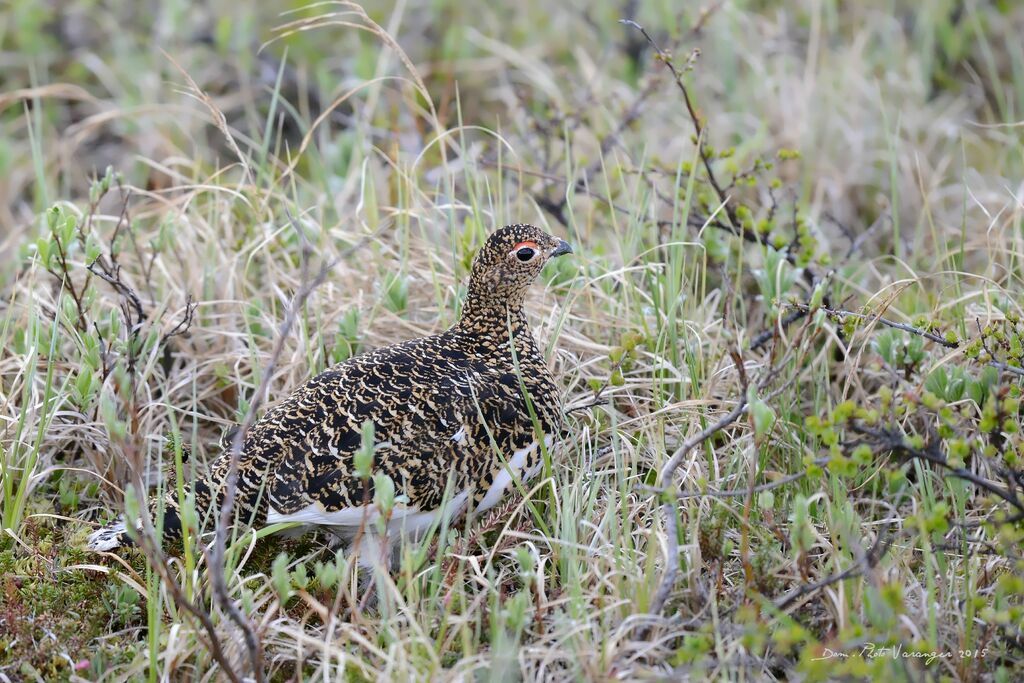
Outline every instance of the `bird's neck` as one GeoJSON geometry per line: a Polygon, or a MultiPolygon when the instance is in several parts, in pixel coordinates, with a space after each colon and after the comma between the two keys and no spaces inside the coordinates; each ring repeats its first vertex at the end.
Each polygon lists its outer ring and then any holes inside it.
{"type": "Polygon", "coordinates": [[[523,309],[521,301],[505,301],[490,297],[474,296],[472,291],[464,304],[461,317],[452,330],[483,348],[492,348],[496,351],[508,352],[510,336],[514,341],[517,355],[521,357],[536,354],[536,346],[523,309]]]}

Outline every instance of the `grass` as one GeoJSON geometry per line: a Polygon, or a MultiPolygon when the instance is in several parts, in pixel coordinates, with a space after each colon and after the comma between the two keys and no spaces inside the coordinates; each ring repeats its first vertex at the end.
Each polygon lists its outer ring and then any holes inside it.
{"type": "MultiPolygon", "coordinates": [[[[457,318],[471,256],[494,225],[529,221],[571,241],[577,254],[548,268],[529,302],[529,317],[565,393],[572,439],[536,480],[487,518],[460,520],[404,553],[395,572],[373,574],[377,602],[368,605],[353,562],[317,534],[297,539],[238,530],[224,558],[227,589],[255,625],[270,680],[603,679],[626,678],[1018,680],[1023,643],[1021,389],[1024,272],[1023,9],[1009,2],[729,2],[682,9],[670,2],[571,7],[411,1],[390,6],[212,3],[201,13],[187,3],[66,3],[63,13],[18,0],[0,12],[0,478],[0,680],[213,678],[226,675],[216,648],[241,676],[249,666],[241,633],[215,599],[201,539],[192,538],[165,564],[132,549],[119,559],[82,550],[87,532],[134,503],[133,489],[181,486],[219,454],[221,437],[250,407],[304,271],[341,258],[301,309],[268,382],[271,403],[323,368],[368,349],[444,329],[457,318]],[[691,449],[685,444],[743,400],[743,415],[691,449]],[[660,56],[624,18],[633,18],[665,52],[660,56]],[[678,570],[659,604],[668,562],[678,570]],[[681,90],[694,100],[699,137],[681,90]],[[677,453],[673,477],[659,475],[677,453]]],[[[207,531],[214,517],[194,509],[207,531]]]]}

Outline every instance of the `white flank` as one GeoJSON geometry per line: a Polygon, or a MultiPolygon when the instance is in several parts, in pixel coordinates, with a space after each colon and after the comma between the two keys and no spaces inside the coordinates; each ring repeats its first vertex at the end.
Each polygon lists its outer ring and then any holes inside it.
{"type": "MultiPolygon", "coordinates": [[[[266,523],[270,525],[280,523],[298,523],[334,527],[342,531],[347,530],[354,531],[364,525],[368,529],[372,529],[381,515],[375,505],[351,507],[329,512],[319,503],[313,503],[308,506],[292,513],[282,513],[271,506],[268,510],[266,523]]],[[[388,534],[403,533],[412,536],[417,536],[429,529],[443,510],[420,511],[418,507],[409,507],[402,505],[396,505],[392,512],[388,525],[388,534]]],[[[468,491],[463,491],[451,499],[443,511],[449,521],[462,511],[468,499],[468,491]]]]}
{"type": "Polygon", "coordinates": [[[428,530],[435,522],[442,513],[449,522],[463,511],[469,497],[469,490],[464,490],[447,501],[447,506],[442,509],[423,512],[416,512],[407,514],[399,518],[393,516],[388,526],[389,533],[400,532],[412,537],[418,537],[428,530]]]}
{"type": "MultiPolygon", "coordinates": [[[[527,481],[539,472],[542,462],[536,464],[524,473],[521,472],[528,456],[537,449],[538,444],[535,442],[529,446],[514,452],[513,456],[509,459],[506,466],[501,469],[495,477],[484,498],[475,510],[479,513],[494,506],[498,503],[513,480],[513,474],[520,476],[523,481],[527,481]]],[[[551,435],[546,435],[544,439],[545,447],[550,448],[553,440],[551,435]]]]}
{"type": "Polygon", "coordinates": [[[452,441],[460,444],[465,442],[467,434],[465,426],[462,426],[451,438],[452,441]]]}
{"type": "Polygon", "coordinates": [[[281,513],[271,506],[268,510],[266,523],[270,525],[280,523],[299,523],[330,526],[359,527],[364,521],[368,524],[374,522],[379,514],[373,505],[365,506],[344,508],[336,511],[327,512],[320,503],[314,502],[306,507],[291,513],[281,513]]]}
{"type": "MultiPolygon", "coordinates": [[[[375,525],[381,514],[375,505],[349,507],[334,511],[326,511],[320,503],[315,502],[299,510],[289,513],[280,512],[271,505],[268,509],[266,524],[293,523],[332,527],[339,535],[346,536],[353,534],[362,527],[375,535],[375,525]]],[[[388,523],[388,535],[403,534],[416,538],[430,528],[442,515],[449,521],[462,512],[469,500],[469,490],[464,490],[452,498],[443,509],[422,511],[416,506],[395,505],[388,523]]],[[[496,506],[516,477],[527,482],[539,473],[543,463],[538,462],[524,472],[523,468],[530,454],[536,451],[539,444],[535,442],[528,447],[515,451],[507,463],[495,476],[476,512],[481,512],[496,506]]],[[[453,442],[466,439],[466,428],[461,428],[452,437],[453,442]]],[[[544,441],[547,448],[551,447],[554,438],[548,434],[544,441]]]]}

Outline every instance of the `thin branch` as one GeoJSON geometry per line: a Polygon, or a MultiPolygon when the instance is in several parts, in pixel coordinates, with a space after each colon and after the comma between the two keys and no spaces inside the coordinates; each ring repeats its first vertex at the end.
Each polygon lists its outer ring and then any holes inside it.
{"type": "Polygon", "coordinates": [[[301,285],[290,303],[287,315],[279,328],[276,342],[244,419],[233,436],[230,449],[228,474],[223,485],[223,499],[213,542],[208,554],[209,571],[212,581],[215,598],[235,624],[242,630],[256,681],[264,681],[262,651],[253,625],[229,595],[224,576],[224,556],[226,544],[226,531],[232,520],[237,491],[238,471],[244,440],[263,402],[286,342],[302,308],[312,292],[325,282],[333,267],[343,258],[361,247],[371,236],[366,236],[347,249],[334,260],[322,265],[318,273],[310,280],[308,271],[309,259],[313,251],[297,221],[286,209],[290,222],[299,235],[302,245],[301,285]]]}
{"type": "Polygon", "coordinates": [[[84,286],[80,294],[75,288],[67,262],[67,253],[65,248],[61,241],[57,230],[52,230],[51,234],[57,246],[57,251],[63,275],[59,275],[47,267],[46,270],[57,279],[63,289],[69,292],[75,304],[78,317],[77,324],[79,330],[84,332],[88,326],[86,322],[83,306],[83,299],[88,285],[84,286]]]}
{"type": "MultiPolygon", "coordinates": [[[[825,306],[821,306],[812,309],[808,304],[800,303],[790,303],[785,305],[807,314],[817,310],[821,310],[832,316],[841,319],[849,317],[860,320],[865,320],[922,337],[949,349],[959,349],[962,345],[960,341],[950,341],[929,331],[910,325],[889,320],[878,315],[867,315],[841,309],[836,309],[825,306]]],[[[1024,368],[1015,367],[1001,361],[991,360],[984,364],[1024,378],[1024,368]]]]}
{"type": "Polygon", "coordinates": [[[576,406],[570,407],[565,409],[564,412],[567,415],[577,412],[587,410],[594,407],[606,405],[610,404],[610,399],[606,398],[602,398],[598,395],[599,397],[586,403],[576,406]]]}
{"type": "MultiPolygon", "coordinates": [[[[175,604],[184,609],[195,617],[207,633],[211,654],[218,663],[226,676],[234,683],[243,683],[242,679],[235,672],[222,647],[214,624],[209,613],[194,603],[185,595],[177,581],[172,577],[168,568],[167,561],[158,544],[154,542],[156,533],[147,516],[143,514],[139,516],[144,527],[137,536],[136,542],[147,557],[149,564],[153,566],[170,592],[175,604]]],[[[145,503],[140,494],[140,509],[144,509],[145,503]]]]}
{"type": "Polygon", "coordinates": [[[835,309],[823,306],[812,309],[808,304],[798,303],[789,303],[788,306],[806,314],[817,310],[821,310],[832,316],[840,318],[851,318],[876,322],[884,326],[917,335],[939,344],[946,348],[955,349],[960,347],[960,343],[956,341],[952,342],[935,334],[908,324],[892,321],[877,315],[867,315],[840,309],[835,309]]]}
{"type": "MultiPolygon", "coordinates": [[[[687,454],[719,432],[737,421],[747,409],[747,399],[748,381],[742,359],[734,349],[730,354],[736,366],[740,381],[740,393],[735,406],[729,413],[684,442],[667,462],[660,474],[660,481],[664,484],[670,484],[678,467],[687,454]]],[[[661,613],[675,583],[678,572],[678,559],[679,551],[677,521],[678,513],[678,494],[670,494],[670,498],[663,505],[666,533],[666,561],[664,571],[648,611],[653,615],[661,613]]]]}
{"type": "MultiPolygon", "coordinates": [[[[242,630],[255,679],[259,682],[265,680],[263,668],[261,647],[253,625],[229,594],[224,575],[224,555],[226,544],[226,531],[232,519],[237,490],[238,470],[244,437],[255,420],[255,415],[262,403],[275,369],[302,305],[315,288],[325,281],[330,268],[326,263],[317,276],[310,282],[304,282],[294,297],[288,313],[279,330],[278,338],[252,402],[240,428],[236,432],[232,441],[228,474],[224,487],[224,495],[213,544],[209,551],[208,560],[215,598],[234,623],[242,630]]],[[[303,258],[304,264],[308,258],[304,250],[303,258]]]]}
{"type": "Polygon", "coordinates": [[[975,320],[979,333],[979,338],[984,349],[991,359],[987,364],[998,369],[1010,372],[1019,376],[1024,376],[1024,369],[1017,367],[1011,366],[1005,363],[994,360],[996,354],[989,348],[985,333],[981,325],[980,319],[976,318],[975,320]]]}
{"type": "MultiPolygon", "coordinates": [[[[110,268],[98,259],[87,266],[88,270],[112,286],[115,290],[126,302],[130,303],[136,314],[136,320],[132,327],[145,321],[147,317],[143,306],[136,292],[121,279],[121,267],[115,262],[110,268]],[[99,269],[95,268],[99,264],[99,269]]],[[[134,333],[135,329],[129,330],[134,333]]]]}
{"type": "MultiPolygon", "coordinates": [[[[688,89],[682,79],[682,74],[675,66],[670,55],[662,50],[656,42],[641,25],[630,19],[621,19],[620,22],[639,31],[656,52],[659,58],[670,70],[677,86],[682,94],[686,108],[696,133],[698,150],[709,183],[715,192],[719,201],[724,207],[732,225],[737,226],[741,225],[736,219],[733,207],[729,201],[729,197],[716,177],[708,154],[705,147],[705,127],[693,104],[688,89]]],[[[739,234],[745,232],[737,227],[733,230],[739,234]]]]}
{"type": "Polygon", "coordinates": [[[782,598],[774,603],[777,609],[781,611],[787,608],[796,601],[803,597],[810,595],[847,578],[852,578],[861,574],[861,568],[859,564],[852,564],[844,570],[838,573],[816,582],[806,584],[802,584],[782,598]]]}
{"type": "MultiPolygon", "coordinates": [[[[775,489],[801,479],[807,475],[807,468],[776,480],[750,488],[726,490],[688,491],[680,491],[676,494],[678,499],[683,499],[709,497],[720,498],[742,497],[752,493],[758,493],[775,489]]],[[[820,467],[828,463],[831,457],[823,457],[815,460],[814,464],[820,467]]]]}
{"type": "Polygon", "coordinates": [[[168,332],[163,335],[161,339],[161,345],[165,344],[172,337],[186,334],[190,328],[194,320],[194,315],[198,305],[193,299],[192,295],[189,294],[186,301],[185,310],[181,320],[168,332]]]}
{"type": "MultiPolygon", "coordinates": [[[[572,184],[573,192],[591,194],[585,180],[592,176],[602,168],[605,157],[619,141],[621,134],[642,115],[644,104],[658,89],[661,84],[657,78],[652,78],[636,96],[621,116],[613,131],[602,137],[599,144],[599,151],[594,160],[579,174],[579,178],[572,184]]],[[[568,193],[562,193],[556,201],[544,196],[536,196],[535,200],[539,206],[550,213],[565,226],[569,228],[565,210],[568,200],[568,193]]],[[[719,3],[702,11],[697,21],[690,29],[686,36],[692,36],[698,34],[704,24],[720,7],[724,3],[719,3]]],[[[619,23],[631,26],[638,26],[630,20],[623,20],[619,23]]],[[[568,179],[563,179],[562,185],[568,185],[568,179]]],[[[730,228],[730,232],[735,232],[730,228]]]]}
{"type": "Polygon", "coordinates": [[[932,442],[922,449],[916,448],[909,444],[897,430],[879,429],[870,429],[858,423],[854,423],[851,427],[853,431],[873,439],[878,446],[887,450],[929,462],[947,470],[951,475],[969,482],[977,487],[1002,499],[1018,511],[1024,514],[1024,502],[1012,490],[1004,489],[992,481],[984,478],[965,468],[951,466],[936,442],[932,442]]]}
{"type": "Polygon", "coordinates": [[[758,350],[766,344],[776,336],[779,326],[783,331],[790,326],[808,315],[808,311],[804,310],[798,310],[787,315],[776,325],[774,325],[755,336],[750,345],[750,350],[754,351],[758,350]]]}
{"type": "Polygon", "coordinates": [[[689,452],[710,438],[718,432],[737,421],[747,408],[747,394],[748,382],[741,358],[735,350],[730,353],[740,375],[741,383],[741,392],[734,408],[726,415],[683,443],[677,450],[663,468],[659,477],[662,482],[670,483],[675,471],[689,452]]]}

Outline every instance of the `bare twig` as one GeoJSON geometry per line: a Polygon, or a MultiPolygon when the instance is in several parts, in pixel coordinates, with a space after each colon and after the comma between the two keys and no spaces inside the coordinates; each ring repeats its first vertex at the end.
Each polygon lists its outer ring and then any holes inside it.
{"type": "Polygon", "coordinates": [[[257,681],[264,680],[262,651],[253,625],[228,593],[224,575],[224,556],[226,544],[226,533],[232,519],[237,491],[238,470],[245,437],[253,423],[263,401],[286,342],[302,308],[311,293],[323,283],[335,265],[343,258],[363,245],[370,237],[365,237],[347,249],[333,261],[324,264],[313,278],[309,278],[309,259],[313,251],[306,239],[305,234],[293,216],[288,212],[289,220],[302,241],[301,286],[292,299],[287,315],[279,328],[276,342],[259,384],[244,418],[233,436],[230,449],[228,474],[223,484],[223,496],[218,524],[215,532],[214,541],[208,552],[208,562],[215,598],[235,624],[242,630],[254,675],[257,681]]]}
{"type": "MultiPolygon", "coordinates": [[[[625,216],[633,215],[633,209],[614,203],[611,199],[592,190],[587,183],[580,181],[570,183],[569,179],[563,176],[524,168],[508,164],[499,163],[494,159],[484,158],[479,162],[486,166],[516,173],[540,179],[546,182],[570,186],[573,191],[603,204],[612,210],[625,216]]],[[[687,218],[687,225],[696,228],[712,227],[735,236],[737,231],[730,225],[712,215],[705,215],[691,211],[687,218]]],[[[564,213],[565,201],[554,201],[543,195],[534,195],[533,198],[539,207],[555,216],[562,224],[568,226],[567,218],[564,213]]],[[[764,244],[763,240],[756,234],[749,231],[742,231],[739,235],[743,240],[751,243],[764,244]]],[[[670,220],[659,220],[655,223],[661,228],[670,228],[675,226],[678,222],[670,220]]],[[[659,198],[667,203],[671,203],[670,199],[655,189],[659,198]]],[[[628,171],[642,175],[645,171],[628,171]]]]}
{"type": "Polygon", "coordinates": [[[77,313],[77,325],[80,331],[85,331],[88,327],[85,317],[83,306],[83,297],[87,288],[86,284],[80,293],[75,288],[67,262],[67,252],[59,237],[58,231],[54,230],[51,234],[56,244],[58,257],[60,262],[61,274],[56,273],[48,267],[46,269],[59,283],[62,288],[69,292],[75,304],[77,313]]]}
{"type": "Polygon", "coordinates": [[[869,315],[861,314],[850,311],[823,306],[813,309],[807,304],[799,303],[789,303],[788,306],[806,314],[818,310],[822,310],[829,315],[842,319],[850,318],[875,322],[887,327],[911,333],[929,340],[951,349],[959,348],[960,343],[956,341],[949,341],[938,335],[910,325],[889,320],[878,315],[869,315]]]}
{"type": "MultiPolygon", "coordinates": [[[[599,151],[594,160],[579,174],[579,178],[571,184],[573,192],[592,195],[587,184],[587,179],[599,171],[603,166],[605,157],[619,141],[621,134],[642,115],[645,104],[661,85],[659,78],[653,77],[635,97],[622,114],[613,131],[602,137],[599,144],[599,151]]],[[[539,195],[534,198],[538,205],[568,228],[568,221],[565,211],[569,196],[569,192],[563,192],[555,201],[544,195],[539,195]]],[[[718,2],[713,6],[703,9],[696,21],[687,32],[686,37],[691,37],[698,34],[709,19],[721,8],[722,2],[718,2]]],[[[626,39],[632,46],[629,51],[633,60],[638,59],[644,40],[632,41],[632,34],[626,39]]],[[[636,23],[629,19],[619,22],[629,26],[638,27],[636,23]]],[[[568,179],[561,179],[563,187],[569,185],[568,179]]],[[[628,14],[633,14],[635,9],[626,8],[628,14]]],[[[545,172],[551,168],[545,163],[545,172]]],[[[649,35],[643,34],[649,42],[649,35]]],[[[557,180],[548,176],[547,180],[557,180]]],[[[735,232],[729,227],[729,232],[735,232]]]]}
{"type": "MultiPolygon", "coordinates": [[[[604,157],[608,154],[618,141],[620,136],[641,114],[643,105],[648,98],[656,91],[658,83],[653,79],[639,94],[625,112],[613,131],[602,138],[596,158],[588,165],[574,185],[575,191],[585,191],[587,187],[586,179],[596,173],[604,163],[604,157]]],[[[564,215],[565,206],[568,200],[568,193],[563,193],[559,201],[554,205],[556,217],[564,215]]],[[[564,218],[559,220],[566,226],[564,218]]]]}
{"type": "MultiPolygon", "coordinates": [[[[736,234],[742,234],[746,232],[741,229],[728,195],[714,173],[710,158],[705,146],[706,131],[704,123],[695,108],[688,89],[682,79],[682,73],[675,66],[670,55],[661,49],[655,41],[641,25],[630,19],[622,19],[620,22],[639,31],[657,53],[659,60],[666,64],[672,74],[678,88],[682,94],[687,111],[694,127],[697,139],[698,152],[709,183],[723,206],[736,234]]],[[[767,237],[759,236],[761,242],[766,242],[767,237]]]]}
{"type": "Polygon", "coordinates": [[[599,397],[583,404],[566,408],[563,412],[567,415],[586,410],[595,407],[610,404],[610,399],[599,397]]]}
{"type": "MultiPolygon", "coordinates": [[[[326,279],[329,268],[326,264],[313,281],[304,283],[294,297],[288,313],[279,330],[278,338],[269,361],[264,369],[263,377],[241,426],[236,432],[232,442],[228,475],[224,485],[224,495],[221,505],[221,511],[212,546],[209,551],[208,560],[215,598],[236,625],[242,630],[255,679],[259,682],[265,680],[263,668],[261,647],[253,625],[229,595],[224,576],[224,555],[226,543],[226,530],[232,518],[237,490],[238,469],[244,436],[252,425],[257,411],[260,406],[297,316],[298,311],[310,293],[326,279]]],[[[304,264],[308,256],[304,254],[303,258],[304,264]]]]}
{"type": "MultiPolygon", "coordinates": [[[[748,382],[742,359],[735,349],[731,354],[740,378],[740,392],[735,406],[730,412],[683,443],[664,466],[660,474],[660,481],[667,487],[674,488],[672,482],[676,470],[687,454],[719,432],[737,421],[746,410],[748,400],[747,396],[748,382]]],[[[666,543],[667,547],[665,569],[649,608],[649,613],[655,615],[661,612],[675,583],[678,572],[678,555],[679,551],[677,523],[678,509],[678,493],[670,494],[663,506],[667,538],[666,543]]]]}
{"type": "MultiPolygon", "coordinates": [[[[781,487],[805,477],[809,472],[805,469],[767,483],[742,489],[697,491],[677,491],[677,499],[701,498],[705,497],[722,498],[741,497],[746,496],[750,493],[758,493],[775,489],[781,487]]],[[[831,457],[823,457],[815,460],[814,465],[822,466],[828,463],[831,457]]]]}
{"type": "Polygon", "coordinates": [[[730,355],[737,366],[741,382],[741,391],[735,406],[728,414],[686,441],[681,445],[662,469],[659,479],[668,486],[671,482],[675,471],[689,452],[710,438],[716,433],[737,421],[747,408],[747,389],[749,383],[742,365],[742,360],[737,351],[731,351],[730,355]]]}
{"type": "Polygon", "coordinates": [[[808,315],[808,311],[804,310],[797,310],[784,317],[779,323],[764,330],[754,337],[750,345],[750,350],[754,351],[758,350],[775,337],[777,332],[777,328],[780,327],[784,330],[790,326],[808,315]]]}
{"type": "Polygon", "coordinates": [[[186,334],[190,328],[194,320],[195,311],[198,305],[193,299],[190,293],[186,301],[184,313],[181,320],[169,331],[162,336],[160,344],[164,344],[172,337],[186,334]]]}
{"type": "Polygon", "coordinates": [[[951,465],[936,441],[932,441],[923,448],[916,448],[907,442],[901,433],[895,429],[872,429],[855,422],[851,427],[854,432],[868,437],[880,448],[937,465],[948,471],[951,475],[969,482],[978,488],[999,497],[1020,513],[1024,513],[1024,502],[1012,488],[1003,488],[992,481],[976,474],[968,469],[951,465]]]}
{"type": "MultiPolygon", "coordinates": [[[[147,557],[149,563],[161,577],[162,582],[168,589],[176,605],[193,615],[200,623],[207,634],[211,654],[218,663],[226,676],[234,683],[243,683],[224,652],[210,614],[189,599],[169,571],[167,560],[158,544],[153,540],[158,537],[147,515],[143,514],[139,516],[143,527],[137,535],[136,542],[147,557]]],[[[140,509],[144,509],[146,501],[142,498],[139,488],[136,493],[140,498],[140,509]]]]}

